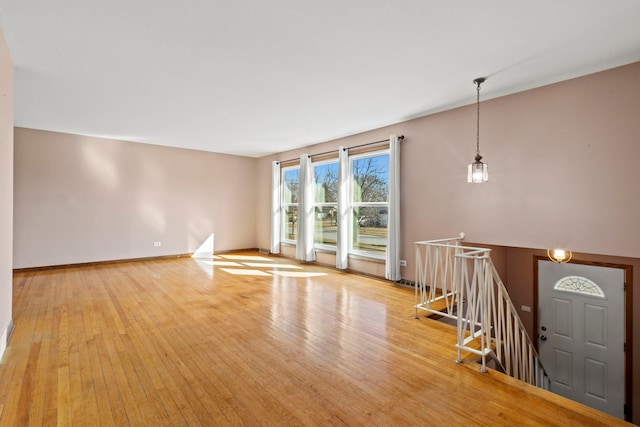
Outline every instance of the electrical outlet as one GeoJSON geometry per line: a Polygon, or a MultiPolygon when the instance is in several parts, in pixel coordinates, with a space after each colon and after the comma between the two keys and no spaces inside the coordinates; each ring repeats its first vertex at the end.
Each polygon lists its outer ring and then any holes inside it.
{"type": "Polygon", "coordinates": [[[154,241],[154,247],[159,247],[161,246],[161,242],[160,241],[156,241],[155,243],[154,241]]]}
{"type": "Polygon", "coordinates": [[[405,260],[400,260],[400,266],[402,266],[406,267],[407,265],[407,261],[405,260]]]}

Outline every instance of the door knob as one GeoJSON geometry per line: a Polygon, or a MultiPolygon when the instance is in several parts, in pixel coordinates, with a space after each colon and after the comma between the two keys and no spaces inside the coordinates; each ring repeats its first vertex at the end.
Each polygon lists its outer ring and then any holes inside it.
{"type": "Polygon", "coordinates": [[[543,335],[539,338],[543,341],[546,341],[547,339],[547,337],[543,335]]]}
{"type": "Polygon", "coordinates": [[[542,326],[541,329],[542,331],[546,331],[548,329],[544,326],[542,326]]]}

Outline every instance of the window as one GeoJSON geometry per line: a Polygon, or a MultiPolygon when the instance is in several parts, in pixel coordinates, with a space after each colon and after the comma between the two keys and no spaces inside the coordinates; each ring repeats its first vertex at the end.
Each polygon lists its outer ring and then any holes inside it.
{"type": "Polygon", "coordinates": [[[314,190],[314,242],[317,247],[322,247],[335,250],[336,244],[338,215],[337,214],[338,188],[338,162],[334,160],[319,162],[313,164],[315,189],[314,190]]]}
{"type": "Polygon", "coordinates": [[[606,298],[606,297],[602,289],[594,282],[586,278],[579,276],[568,276],[559,280],[554,286],[554,290],[567,292],[601,298],[606,298]]]}
{"type": "Polygon", "coordinates": [[[282,178],[283,186],[282,193],[283,197],[281,205],[282,213],[282,241],[290,243],[296,243],[297,237],[298,203],[300,166],[282,168],[282,178]]]}
{"type": "MultiPolygon", "coordinates": [[[[386,251],[389,185],[389,157],[388,150],[383,150],[350,156],[350,205],[351,219],[349,252],[383,259],[386,251]]],[[[332,250],[336,248],[338,213],[339,166],[338,161],[332,160],[313,162],[314,186],[314,243],[316,247],[332,250]]],[[[295,244],[298,238],[297,229],[299,202],[300,170],[298,165],[282,168],[283,197],[282,202],[282,241],[295,244]]]]}
{"type": "Polygon", "coordinates": [[[389,157],[388,150],[350,156],[351,190],[350,194],[351,206],[351,243],[350,252],[363,255],[384,258],[386,253],[389,185],[389,157]]]}
{"type": "Polygon", "coordinates": [[[299,162],[294,159],[272,162],[272,191],[271,252],[280,253],[281,243],[296,245],[296,258],[305,261],[315,261],[315,249],[335,251],[337,269],[348,269],[349,254],[385,260],[385,278],[396,281],[400,279],[400,197],[400,141],[403,136],[391,135],[388,140],[359,145],[351,148],[339,147],[336,156],[331,151],[315,155],[318,161],[312,162],[313,155],[301,154],[299,162]],[[368,146],[389,142],[376,149],[368,146]]]}

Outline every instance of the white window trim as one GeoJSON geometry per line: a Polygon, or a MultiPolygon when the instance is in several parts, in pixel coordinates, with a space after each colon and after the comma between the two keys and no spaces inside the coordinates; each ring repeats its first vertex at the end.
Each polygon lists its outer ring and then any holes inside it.
{"type": "MultiPolygon", "coordinates": [[[[298,165],[289,166],[281,167],[281,193],[280,197],[281,203],[280,207],[281,225],[281,243],[285,243],[289,245],[297,246],[297,240],[287,239],[287,208],[291,206],[295,206],[299,208],[299,201],[296,203],[289,203],[285,202],[286,181],[285,180],[286,171],[295,170],[297,169],[299,172],[300,166],[298,165]]],[[[299,193],[297,197],[299,200],[299,193]]]]}
{"type": "Polygon", "coordinates": [[[349,155],[349,168],[350,184],[348,189],[349,193],[348,198],[349,205],[348,234],[349,238],[348,247],[348,254],[364,258],[368,258],[378,260],[386,260],[386,251],[378,253],[371,251],[366,251],[358,250],[353,248],[353,211],[354,207],[367,207],[372,206],[389,207],[389,202],[353,202],[353,164],[354,160],[391,154],[389,148],[372,151],[351,155],[349,155]]]}
{"type": "MultiPolygon", "coordinates": [[[[313,252],[316,248],[328,252],[335,252],[337,269],[348,269],[348,259],[352,257],[372,260],[378,262],[385,262],[385,278],[392,280],[400,280],[400,262],[399,258],[400,238],[400,226],[398,220],[400,216],[400,138],[396,135],[390,135],[388,147],[363,151],[350,155],[348,147],[338,147],[338,171],[339,188],[337,206],[338,213],[336,247],[315,243],[315,230],[304,227],[304,234],[308,239],[310,232],[314,234],[311,242],[302,242],[306,252],[313,252]],[[388,174],[388,202],[353,202],[353,162],[359,159],[379,156],[389,155],[388,174]],[[386,245],[384,252],[353,249],[353,209],[359,207],[377,207],[386,207],[388,212],[387,222],[386,245]]],[[[273,183],[272,203],[274,207],[272,219],[271,242],[272,252],[277,253],[281,245],[296,247],[296,258],[300,244],[300,235],[296,235],[296,240],[286,239],[286,208],[294,206],[300,211],[304,204],[313,208],[325,206],[335,207],[336,203],[328,202],[316,203],[314,198],[303,203],[301,199],[301,188],[299,188],[297,203],[284,203],[285,185],[284,177],[288,171],[298,169],[302,174],[301,163],[310,160],[312,156],[302,154],[299,164],[293,163],[294,159],[286,161],[289,166],[282,166],[282,162],[274,162],[272,179],[273,183]],[[280,188],[277,188],[277,166],[281,168],[280,188]],[[280,206],[278,206],[278,192],[280,192],[280,206]],[[278,224],[274,223],[279,215],[278,224]],[[276,238],[278,233],[282,239],[276,238]],[[280,231],[276,233],[279,224],[280,231]]],[[[335,159],[326,157],[313,164],[334,163],[335,159]]],[[[315,225],[313,214],[305,223],[315,225]]],[[[315,190],[311,180],[305,184],[315,190]]],[[[300,222],[296,232],[300,233],[300,222]]],[[[311,260],[310,256],[305,256],[305,260],[311,260]]]]}
{"type": "MultiPolygon", "coordinates": [[[[339,160],[338,157],[312,162],[312,167],[314,175],[314,181],[315,179],[315,167],[330,164],[335,164],[339,168],[339,160]]],[[[314,201],[314,212],[316,207],[334,207],[336,211],[336,223],[340,220],[337,214],[338,208],[338,201],[334,202],[323,202],[319,203],[314,201]]],[[[331,245],[321,244],[315,243],[314,239],[314,247],[328,253],[335,253],[337,245],[331,245]]],[[[338,187],[340,184],[338,181],[338,187]]]]}

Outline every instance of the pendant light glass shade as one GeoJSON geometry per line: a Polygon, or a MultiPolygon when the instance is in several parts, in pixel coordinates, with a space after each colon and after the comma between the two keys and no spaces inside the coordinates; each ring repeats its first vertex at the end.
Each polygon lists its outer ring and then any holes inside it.
{"type": "Polygon", "coordinates": [[[488,164],[481,162],[482,157],[478,154],[475,158],[475,162],[468,165],[468,183],[482,183],[488,181],[488,164]]]}
{"type": "Polygon", "coordinates": [[[482,183],[488,181],[488,164],[482,162],[479,147],[480,111],[480,86],[485,80],[485,78],[479,78],[474,80],[477,86],[477,140],[475,161],[468,165],[468,176],[467,183],[482,183]]]}

